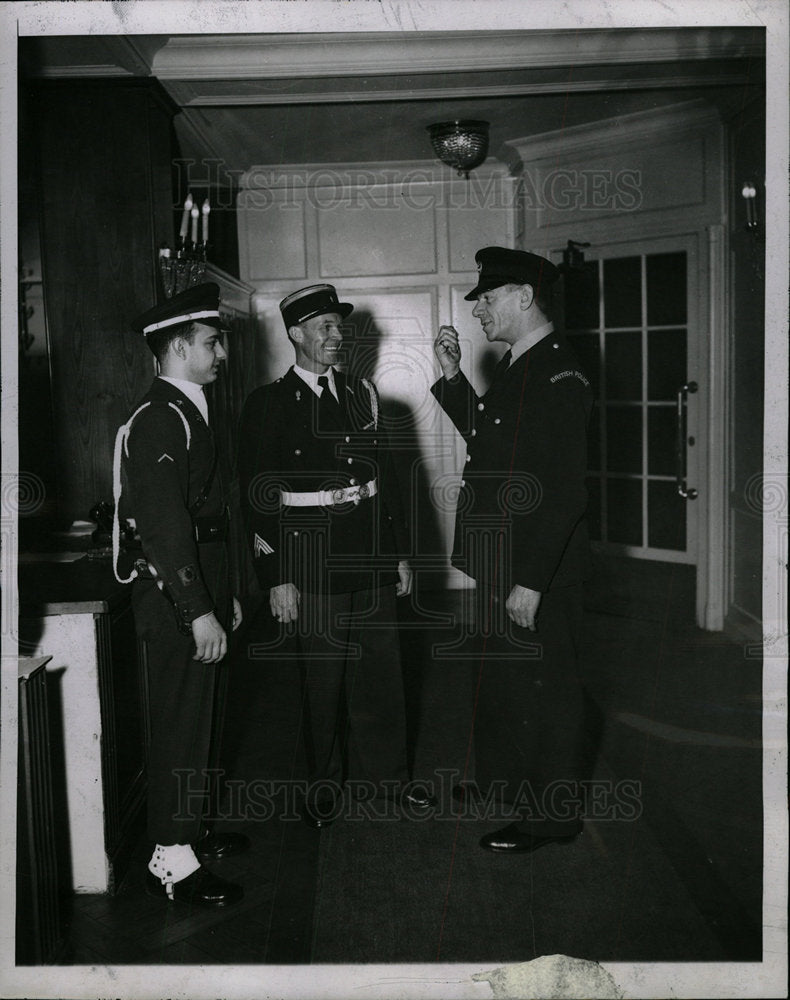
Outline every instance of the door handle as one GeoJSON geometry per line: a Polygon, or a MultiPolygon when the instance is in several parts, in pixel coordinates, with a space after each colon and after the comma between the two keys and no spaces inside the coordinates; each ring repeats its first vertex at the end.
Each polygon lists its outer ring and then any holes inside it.
{"type": "Polygon", "coordinates": [[[698,490],[687,487],[686,476],[686,435],[687,431],[686,422],[686,407],[688,395],[697,392],[698,386],[696,382],[690,381],[679,388],[677,392],[677,439],[676,452],[676,482],[678,495],[685,500],[693,500],[697,498],[698,490]]]}

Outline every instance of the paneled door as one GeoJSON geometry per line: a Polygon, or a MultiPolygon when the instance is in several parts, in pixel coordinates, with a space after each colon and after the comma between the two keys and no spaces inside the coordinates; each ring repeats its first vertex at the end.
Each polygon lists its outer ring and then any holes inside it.
{"type": "Polygon", "coordinates": [[[698,357],[700,320],[696,241],[692,236],[595,247],[581,266],[564,274],[562,304],[566,334],[594,388],[596,403],[591,422],[588,466],[589,518],[592,539],[601,550],[635,557],[696,564],[700,493],[705,444],[700,438],[700,400],[706,388],[700,384],[698,357]]]}

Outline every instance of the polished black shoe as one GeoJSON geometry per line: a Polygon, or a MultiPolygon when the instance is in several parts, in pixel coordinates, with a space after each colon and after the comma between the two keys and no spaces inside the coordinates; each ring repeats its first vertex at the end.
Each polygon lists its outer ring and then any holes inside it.
{"type": "Polygon", "coordinates": [[[202,862],[214,862],[222,860],[228,857],[243,853],[250,848],[250,841],[248,837],[242,834],[233,832],[223,833],[218,833],[211,831],[206,831],[193,846],[196,857],[202,862]]]}
{"type": "Polygon", "coordinates": [[[342,800],[331,798],[320,798],[313,802],[304,802],[299,810],[302,820],[313,829],[323,829],[331,825],[339,817],[342,807],[342,800]]]}
{"type": "Polygon", "coordinates": [[[580,831],[566,836],[544,836],[534,835],[520,830],[517,823],[512,823],[502,829],[485,835],[479,841],[480,847],[493,852],[514,853],[530,853],[552,843],[561,844],[569,843],[576,839],[580,831]]]}
{"type": "Polygon", "coordinates": [[[150,895],[160,898],[193,906],[216,908],[226,907],[240,901],[244,894],[242,887],[219,877],[201,867],[185,878],[172,884],[173,897],[168,896],[166,886],[149,870],[146,874],[146,892],[150,895]]]}
{"type": "Polygon", "coordinates": [[[436,807],[438,803],[435,797],[422,790],[404,791],[399,797],[399,802],[402,807],[419,811],[424,811],[436,807]]]}

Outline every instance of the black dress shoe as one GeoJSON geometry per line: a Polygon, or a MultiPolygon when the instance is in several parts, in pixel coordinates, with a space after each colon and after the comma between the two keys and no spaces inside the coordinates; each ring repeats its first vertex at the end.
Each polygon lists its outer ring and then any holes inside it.
{"type": "Polygon", "coordinates": [[[495,852],[516,853],[531,853],[546,845],[554,843],[561,844],[568,843],[576,839],[580,831],[570,835],[562,836],[546,836],[534,835],[520,830],[517,823],[512,823],[502,829],[485,835],[480,839],[479,844],[484,849],[495,852]]]}
{"type": "MultiPolygon", "coordinates": [[[[219,877],[201,867],[190,875],[172,885],[172,900],[194,906],[217,908],[228,906],[241,900],[244,894],[242,887],[219,877]]],[[[170,900],[165,885],[149,870],[146,874],[146,892],[150,895],[170,900]]]]}
{"type": "Polygon", "coordinates": [[[424,791],[418,790],[411,791],[402,793],[399,797],[399,801],[402,807],[410,808],[414,810],[423,811],[437,806],[437,799],[433,796],[424,791]]]}
{"type": "Polygon", "coordinates": [[[340,814],[342,807],[342,800],[333,798],[320,798],[313,802],[304,802],[299,811],[304,822],[313,829],[322,829],[331,825],[340,814]]]}
{"type": "Polygon", "coordinates": [[[206,831],[192,847],[198,859],[202,862],[210,862],[219,861],[231,856],[240,854],[250,849],[250,841],[248,837],[242,834],[233,832],[225,833],[216,833],[212,831],[206,831]]]}

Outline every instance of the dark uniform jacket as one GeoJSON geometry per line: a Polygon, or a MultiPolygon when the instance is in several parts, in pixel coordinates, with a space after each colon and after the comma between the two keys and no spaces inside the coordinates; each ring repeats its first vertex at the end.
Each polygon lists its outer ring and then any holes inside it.
{"type": "Polygon", "coordinates": [[[496,584],[509,592],[515,584],[539,591],[580,582],[588,575],[589,559],[585,514],[586,431],[592,403],[590,386],[568,344],[552,332],[495,377],[486,395],[479,397],[462,373],[452,383],[442,377],[431,390],[464,438],[467,451],[457,508],[452,564],[476,579],[496,584]]]}
{"type": "MultiPolygon", "coordinates": [[[[127,444],[128,456],[125,460],[124,516],[134,519],[145,556],[164,585],[166,594],[175,607],[178,619],[185,625],[212,611],[227,625],[229,595],[227,551],[224,540],[198,544],[190,509],[209,482],[211,487],[196,517],[221,522],[226,512],[226,500],[216,456],[213,434],[195,405],[171,383],[157,378],[139,405],[150,403],[134,415],[127,444]]],[[[141,578],[135,581],[137,605],[141,596],[156,588],[156,580],[141,578]]]]}
{"type": "Polygon", "coordinates": [[[335,371],[335,382],[342,411],[334,425],[318,426],[319,397],[291,368],[283,377],[252,392],[245,403],[240,424],[238,471],[241,503],[258,581],[263,589],[289,582],[310,593],[342,593],[391,582],[396,578],[397,561],[409,554],[408,530],[372,383],[335,371]],[[282,504],[282,492],[305,493],[366,485],[375,480],[378,494],[356,502],[303,506],[282,504]]]}

